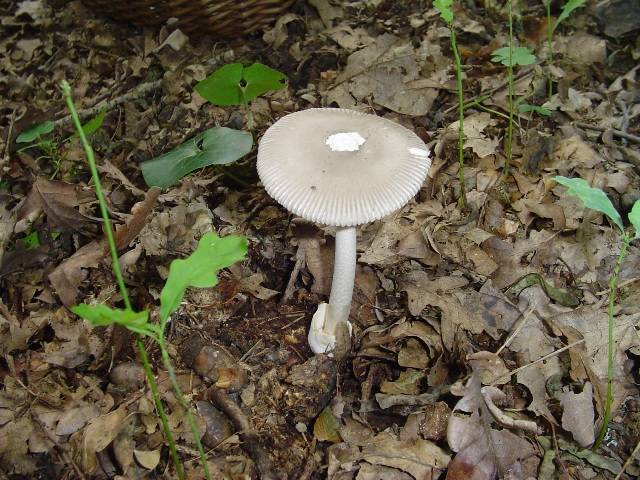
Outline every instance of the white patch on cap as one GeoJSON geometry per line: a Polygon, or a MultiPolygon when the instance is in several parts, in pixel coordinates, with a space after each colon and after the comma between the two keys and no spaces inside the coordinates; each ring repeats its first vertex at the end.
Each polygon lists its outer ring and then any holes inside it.
{"type": "Polygon", "coordinates": [[[357,132],[343,132],[331,135],[327,138],[326,143],[332,151],[338,151],[342,152],[347,151],[349,152],[358,151],[361,145],[365,144],[365,139],[357,132]]]}
{"type": "Polygon", "coordinates": [[[423,149],[412,147],[408,149],[410,154],[421,157],[428,158],[429,156],[429,151],[423,149]]]}

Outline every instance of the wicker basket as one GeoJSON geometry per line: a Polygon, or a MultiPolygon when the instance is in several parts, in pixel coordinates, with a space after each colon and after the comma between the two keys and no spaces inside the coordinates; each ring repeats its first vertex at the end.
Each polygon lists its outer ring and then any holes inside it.
{"type": "Polygon", "coordinates": [[[140,26],[155,26],[164,24],[169,18],[178,18],[178,28],[187,33],[195,33],[217,37],[235,37],[244,35],[269,26],[292,4],[294,0],[82,0],[86,5],[96,11],[109,15],[118,20],[126,20],[140,26]]]}

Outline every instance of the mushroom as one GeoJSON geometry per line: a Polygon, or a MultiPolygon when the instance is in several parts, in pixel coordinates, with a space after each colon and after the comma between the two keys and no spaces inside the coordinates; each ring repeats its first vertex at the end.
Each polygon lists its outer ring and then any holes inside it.
{"type": "Polygon", "coordinates": [[[257,157],[258,174],[268,194],[289,211],[309,221],[337,227],[335,239],[335,262],[329,302],[320,304],[312,319],[308,340],[313,353],[330,353],[336,346],[336,336],[347,330],[350,338],[352,328],[349,319],[356,267],[356,226],[380,219],[402,207],[418,192],[424,181],[431,163],[428,148],[415,133],[387,119],[346,109],[326,108],[313,108],[286,115],[273,124],[265,133],[260,142],[257,157]]]}

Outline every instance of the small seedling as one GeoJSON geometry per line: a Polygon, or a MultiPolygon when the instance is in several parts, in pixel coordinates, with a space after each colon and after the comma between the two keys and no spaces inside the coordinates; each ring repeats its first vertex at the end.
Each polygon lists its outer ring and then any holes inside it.
{"type": "Polygon", "coordinates": [[[185,176],[195,170],[211,165],[225,165],[233,162],[250,152],[253,145],[253,139],[251,133],[223,127],[214,127],[195,136],[169,152],[151,160],[146,161],[141,164],[142,173],[147,185],[165,188],[172,186],[185,176]]]}
{"type": "Polygon", "coordinates": [[[518,103],[518,113],[535,113],[541,116],[547,117],[551,115],[551,111],[545,107],[526,103],[518,103]]]}
{"type": "MultiPolygon", "coordinates": [[[[544,0],[547,20],[547,63],[550,67],[553,63],[553,49],[552,44],[553,38],[553,34],[561,22],[568,18],[573,11],[583,6],[586,2],[586,0],[570,0],[565,4],[564,4],[560,15],[554,23],[551,16],[551,0],[544,0]]],[[[547,75],[548,91],[548,99],[550,100],[553,93],[553,83],[551,74],[549,71],[547,75]]]]}
{"type": "Polygon", "coordinates": [[[441,18],[447,23],[450,33],[450,42],[455,61],[458,99],[459,124],[458,141],[458,154],[459,166],[458,173],[460,185],[460,194],[459,203],[462,209],[466,207],[466,198],[464,174],[464,143],[465,139],[464,132],[464,102],[462,80],[462,70],[461,61],[457,45],[455,31],[453,27],[453,21],[454,15],[452,9],[453,0],[434,0],[433,4],[435,8],[440,14],[441,18]]]}
{"type": "Polygon", "coordinates": [[[621,237],[621,246],[617,260],[609,280],[608,325],[608,348],[607,395],[602,423],[593,449],[598,448],[605,437],[612,414],[614,363],[615,347],[614,340],[614,315],[618,276],[628,248],[631,241],[640,239],[640,200],[636,201],[628,216],[629,220],[635,231],[635,235],[631,237],[626,233],[621,216],[605,193],[600,189],[591,187],[583,178],[568,178],[556,175],[553,180],[569,188],[566,193],[576,196],[581,199],[585,206],[589,208],[605,214],[616,227],[621,237]]]}
{"type": "Polygon", "coordinates": [[[536,59],[532,52],[527,47],[520,47],[514,48],[513,33],[513,23],[512,0],[508,0],[508,21],[509,27],[508,46],[499,48],[492,53],[492,61],[499,63],[507,66],[508,86],[508,118],[506,142],[506,151],[505,174],[508,174],[512,159],[512,148],[513,128],[514,122],[513,118],[514,110],[514,95],[513,66],[525,66],[535,63],[536,59]]]}
{"type": "MultiPolygon", "coordinates": [[[[233,63],[221,67],[195,86],[195,90],[204,98],[212,104],[222,106],[239,105],[246,109],[250,101],[270,91],[282,89],[286,87],[286,76],[282,73],[260,63],[255,63],[247,68],[242,63],[233,63]]],[[[250,110],[247,110],[247,126],[251,131],[253,122],[250,110]]]]}
{"type": "MultiPolygon", "coordinates": [[[[79,134],[75,133],[68,137],[61,140],[53,134],[55,124],[50,120],[34,125],[19,134],[16,138],[16,144],[28,144],[21,147],[18,152],[34,148],[41,150],[45,154],[35,159],[38,160],[42,158],[53,160],[55,167],[50,179],[54,179],[58,172],[66,156],[62,149],[63,144],[77,138],[79,134]]],[[[98,115],[81,126],[85,136],[89,136],[102,126],[106,113],[106,109],[102,109],[98,115]]]]}

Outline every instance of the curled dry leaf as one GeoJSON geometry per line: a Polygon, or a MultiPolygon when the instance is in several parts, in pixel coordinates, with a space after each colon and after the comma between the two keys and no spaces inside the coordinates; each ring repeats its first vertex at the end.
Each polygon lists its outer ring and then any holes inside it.
{"type": "Polygon", "coordinates": [[[137,449],[133,451],[136,461],[143,467],[149,470],[155,469],[159,463],[160,459],[160,449],[153,450],[149,451],[137,449]]]}
{"type": "Polygon", "coordinates": [[[33,222],[42,210],[46,215],[48,224],[53,231],[74,231],[87,234],[86,227],[97,221],[79,212],[78,207],[82,204],[95,200],[95,196],[93,192],[87,189],[83,189],[75,185],[63,182],[50,180],[40,177],[34,182],[32,189],[24,203],[19,208],[17,214],[18,223],[22,221],[33,222]]]}

